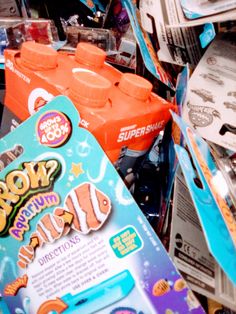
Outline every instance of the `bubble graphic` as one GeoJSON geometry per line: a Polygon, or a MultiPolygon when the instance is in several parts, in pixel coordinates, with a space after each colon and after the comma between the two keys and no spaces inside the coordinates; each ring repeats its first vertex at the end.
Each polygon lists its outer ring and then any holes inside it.
{"type": "Polygon", "coordinates": [[[173,284],[173,281],[168,280],[169,285],[172,286],[173,286],[174,282],[173,284]]]}
{"type": "Polygon", "coordinates": [[[91,146],[88,144],[87,139],[87,137],[84,141],[78,142],[78,145],[76,150],[78,155],[81,157],[86,157],[90,154],[91,150],[91,146]]]}
{"type": "Polygon", "coordinates": [[[25,314],[25,313],[22,309],[18,308],[16,308],[15,311],[16,314],[25,314]]]}
{"type": "Polygon", "coordinates": [[[12,272],[15,277],[17,277],[17,275],[15,263],[13,259],[7,256],[6,256],[1,260],[0,267],[0,280],[4,280],[3,279],[4,274],[6,274],[6,268],[8,263],[11,268],[12,272]]]}
{"type": "Polygon", "coordinates": [[[71,149],[67,149],[66,154],[69,158],[70,157],[73,155],[73,150],[71,149]]]}
{"type": "Polygon", "coordinates": [[[146,268],[144,268],[143,273],[145,277],[146,278],[150,278],[151,274],[150,270],[146,268]]]}
{"type": "Polygon", "coordinates": [[[145,260],[147,261],[144,261],[144,265],[143,263],[144,267],[149,267],[150,265],[149,261],[145,260]]]}

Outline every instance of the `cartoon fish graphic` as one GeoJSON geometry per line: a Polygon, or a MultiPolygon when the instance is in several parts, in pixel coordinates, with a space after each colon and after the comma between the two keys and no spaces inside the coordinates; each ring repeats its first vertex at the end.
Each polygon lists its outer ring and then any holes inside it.
{"type": "Polygon", "coordinates": [[[18,265],[21,268],[26,268],[28,264],[34,260],[35,251],[37,247],[41,247],[45,243],[52,243],[56,240],[69,233],[72,228],[78,232],[86,234],[91,230],[98,230],[106,220],[111,210],[111,203],[109,198],[104,193],[99,190],[91,183],[84,183],[69,192],[65,199],[65,204],[64,208],[56,208],[53,213],[46,213],[37,223],[35,232],[32,233],[30,237],[30,241],[29,245],[20,247],[18,258],[19,258],[18,265]]]}
{"type": "Polygon", "coordinates": [[[98,230],[106,220],[111,210],[111,203],[109,198],[102,192],[96,188],[93,184],[89,183],[83,183],[74,189],[70,191],[65,200],[65,204],[64,209],[69,212],[72,213],[74,217],[72,225],[72,228],[78,232],[86,234],[92,230],[98,230]]]}
{"type": "Polygon", "coordinates": [[[32,262],[34,258],[34,249],[29,245],[25,245],[27,246],[22,246],[19,251],[18,256],[18,261],[17,263],[20,268],[26,268],[28,264],[32,262]]]}
{"type": "Polygon", "coordinates": [[[174,284],[174,290],[177,292],[179,292],[185,289],[186,287],[187,289],[187,286],[186,281],[182,278],[180,278],[176,280],[174,284]]]}
{"type": "Polygon", "coordinates": [[[34,241],[33,240],[33,239],[37,239],[37,246],[41,247],[42,246],[44,242],[42,238],[41,238],[37,232],[33,232],[30,236],[30,242],[29,246],[30,245],[34,248],[35,247],[30,244],[34,241]]]}
{"type": "Polygon", "coordinates": [[[170,286],[167,280],[165,279],[161,279],[159,280],[155,283],[153,287],[152,292],[154,296],[162,296],[169,292],[170,290],[170,286]]]}
{"type": "Polygon", "coordinates": [[[37,247],[41,247],[45,243],[52,243],[56,240],[67,234],[70,230],[70,226],[72,219],[73,221],[73,216],[66,211],[66,215],[64,209],[56,208],[53,213],[48,213],[39,220],[37,224],[36,231],[31,234],[30,239],[29,245],[21,247],[19,253],[18,258],[19,256],[18,266],[21,268],[26,268],[28,264],[34,260],[35,250],[36,252],[37,247]]]}
{"type": "MultiPolygon", "coordinates": [[[[61,217],[63,217],[65,214],[65,210],[62,208],[55,208],[54,213],[54,215],[61,217]]],[[[64,229],[61,236],[65,236],[66,235],[70,232],[71,228],[71,223],[69,224],[65,223],[64,229]]],[[[73,218],[72,219],[73,221],[73,218]]]]}
{"type": "Polygon", "coordinates": [[[49,213],[45,215],[38,221],[36,230],[39,240],[46,243],[53,243],[55,240],[60,238],[64,230],[65,223],[63,219],[60,217],[51,213],[49,213]]]}

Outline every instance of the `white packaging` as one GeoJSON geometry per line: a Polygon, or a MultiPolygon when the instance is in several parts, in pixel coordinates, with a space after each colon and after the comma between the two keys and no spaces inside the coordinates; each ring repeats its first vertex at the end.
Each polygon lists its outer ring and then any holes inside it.
{"type": "Polygon", "coordinates": [[[178,28],[168,27],[168,24],[179,25],[178,13],[175,4],[175,0],[140,0],[140,5],[139,3],[142,25],[145,30],[157,37],[159,45],[159,49],[157,53],[159,60],[162,61],[183,65],[187,63],[193,66],[197,64],[202,56],[202,52],[198,35],[197,29],[191,27],[185,28],[176,27],[178,28]]]}
{"type": "Polygon", "coordinates": [[[227,33],[215,39],[206,52],[191,77],[189,83],[189,89],[187,102],[183,110],[183,118],[189,125],[196,129],[199,134],[204,138],[212,142],[234,151],[236,150],[236,36],[232,33],[227,33]]]}
{"type": "Polygon", "coordinates": [[[226,306],[234,310],[236,309],[236,289],[227,278],[223,272],[209,252],[194,206],[183,176],[179,168],[175,181],[173,207],[171,232],[170,239],[170,246],[169,253],[180,272],[193,290],[226,306]]]}

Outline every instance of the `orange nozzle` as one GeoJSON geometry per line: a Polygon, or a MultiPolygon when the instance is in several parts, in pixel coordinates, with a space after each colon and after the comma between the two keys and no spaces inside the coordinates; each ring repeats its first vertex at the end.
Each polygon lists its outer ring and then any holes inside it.
{"type": "Polygon", "coordinates": [[[147,80],[137,75],[129,73],[126,73],[122,75],[119,85],[120,90],[124,93],[130,96],[142,101],[146,101],[150,95],[153,87],[151,83],[147,80]]]}
{"type": "Polygon", "coordinates": [[[106,53],[101,49],[91,44],[87,43],[79,43],[77,46],[75,55],[75,59],[77,62],[91,66],[100,67],[102,67],[105,61],[106,57],[106,53]]]}
{"type": "Polygon", "coordinates": [[[20,58],[22,65],[34,70],[46,70],[53,69],[57,67],[57,52],[52,48],[45,45],[41,44],[31,41],[27,42],[22,43],[21,51],[21,56],[20,58]]]}
{"type": "Polygon", "coordinates": [[[103,107],[106,103],[108,99],[108,95],[111,87],[111,83],[106,79],[99,75],[94,72],[86,71],[79,72],[73,73],[73,77],[71,85],[69,89],[69,96],[75,104],[78,104],[91,107],[103,107]]]}

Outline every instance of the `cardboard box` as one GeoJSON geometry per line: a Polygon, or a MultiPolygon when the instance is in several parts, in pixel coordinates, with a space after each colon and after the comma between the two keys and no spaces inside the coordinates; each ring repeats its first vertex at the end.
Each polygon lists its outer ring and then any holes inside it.
{"type": "Polygon", "coordinates": [[[222,34],[214,40],[204,55],[189,81],[189,90],[187,98],[187,103],[183,109],[183,119],[191,126],[204,138],[212,142],[234,151],[236,150],[236,73],[236,38],[235,33],[228,33],[222,34]]]}

